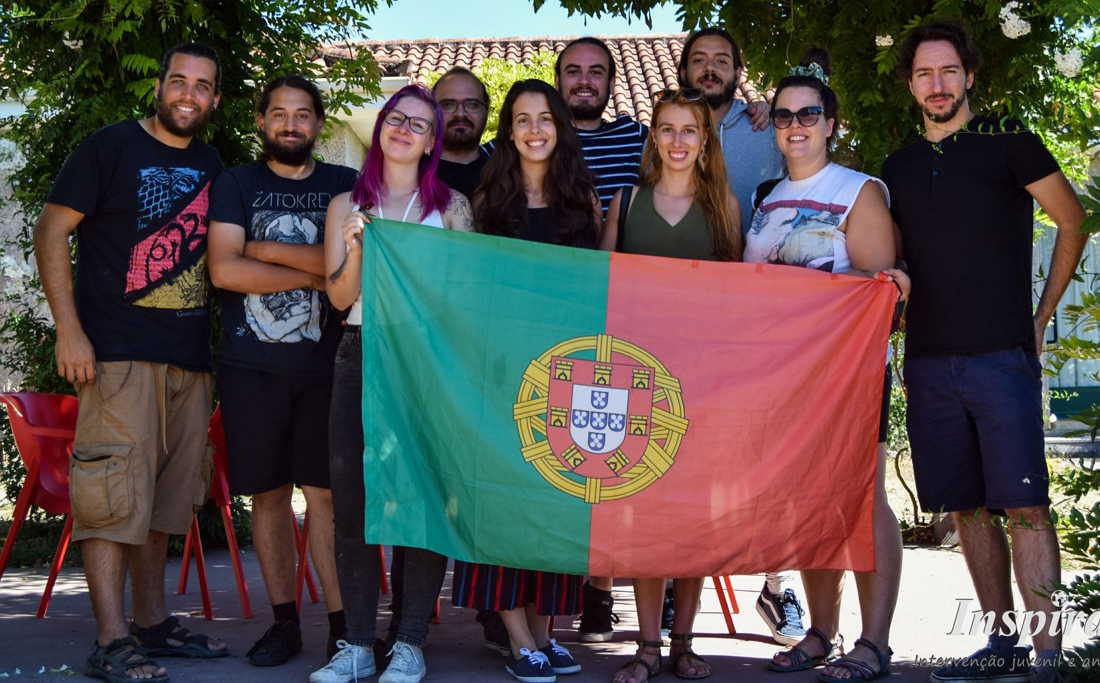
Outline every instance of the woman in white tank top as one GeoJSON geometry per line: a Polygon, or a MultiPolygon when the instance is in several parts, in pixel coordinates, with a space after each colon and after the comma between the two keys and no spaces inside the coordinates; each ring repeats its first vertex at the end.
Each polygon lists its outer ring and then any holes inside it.
{"type": "MultiPolygon", "coordinates": [[[[888,193],[882,181],[831,162],[827,153],[837,125],[838,102],[835,93],[827,86],[828,56],[823,50],[811,50],[804,62],[779,83],[772,105],[772,118],[778,147],[785,157],[789,175],[774,186],[765,197],[755,199],[756,210],[746,238],[744,261],[802,266],[835,273],[876,275],[895,281],[903,292],[908,293],[908,277],[894,268],[896,253],[888,193]]],[[[901,543],[899,525],[887,501],[884,484],[885,438],[880,429],[873,515],[875,571],[856,573],[863,620],[861,636],[845,656],[828,662],[837,633],[843,571],[809,570],[801,572],[813,626],[799,644],[774,656],[767,668],[782,674],[826,665],[818,681],[866,680],[888,675],[890,665],[889,633],[900,581],[901,543]]],[[[883,415],[888,414],[889,383],[884,390],[883,415]]],[[[802,457],[815,458],[815,453],[803,453],[802,457]]],[[[837,430],[850,427],[838,423],[837,430]]]]}
{"type": "MultiPolygon", "coordinates": [[[[314,683],[370,676],[377,671],[372,653],[379,591],[379,548],[364,544],[364,488],[363,469],[361,321],[360,297],[364,225],[369,216],[463,231],[471,230],[471,213],[467,198],[444,185],[435,175],[441,153],[442,113],[430,92],[417,84],[400,89],[383,107],[374,128],[371,147],[353,191],[333,197],[328,208],[325,235],[326,293],[335,308],[349,311],[348,325],[339,344],[334,368],[328,451],[335,529],[335,558],[347,628],[346,639],[330,662],[309,677],[314,683]]],[[[393,567],[404,578],[398,619],[391,622],[388,640],[392,645],[390,664],[380,680],[420,681],[426,673],[422,647],[435,601],[444,577],[447,559],[423,549],[394,548],[393,567]]]]}

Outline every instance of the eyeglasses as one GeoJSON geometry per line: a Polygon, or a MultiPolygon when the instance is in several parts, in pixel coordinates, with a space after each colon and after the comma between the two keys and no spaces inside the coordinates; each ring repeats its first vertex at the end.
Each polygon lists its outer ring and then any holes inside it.
{"type": "Polygon", "coordinates": [[[433,125],[431,121],[422,117],[412,116],[406,114],[396,109],[389,111],[383,119],[386,124],[395,128],[399,128],[408,122],[408,128],[414,133],[420,135],[426,134],[432,129],[433,125]]]}
{"type": "Polygon", "coordinates": [[[687,88],[681,89],[667,88],[655,95],[656,101],[664,103],[673,101],[679,99],[689,102],[700,101],[704,96],[703,90],[695,88],[687,88]]]}
{"type": "Polygon", "coordinates": [[[470,98],[463,100],[447,99],[439,101],[439,105],[444,112],[449,114],[457,111],[460,107],[467,113],[474,114],[478,114],[486,109],[486,103],[482,100],[470,98]]]}
{"type": "Polygon", "coordinates": [[[776,129],[785,129],[791,126],[796,117],[800,126],[809,127],[816,125],[823,112],[823,107],[819,106],[806,106],[795,112],[785,108],[777,109],[772,112],[771,117],[773,125],[776,129]]]}

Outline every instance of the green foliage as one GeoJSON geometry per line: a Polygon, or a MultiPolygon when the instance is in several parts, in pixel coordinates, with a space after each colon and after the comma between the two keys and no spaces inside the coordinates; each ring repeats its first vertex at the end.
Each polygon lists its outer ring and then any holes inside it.
{"type": "MultiPolygon", "coordinates": [[[[893,74],[905,31],[933,17],[963,19],[969,25],[984,57],[971,98],[976,110],[1003,112],[1019,118],[1041,135],[1071,177],[1083,178],[1087,165],[1085,151],[1100,140],[1100,51],[1096,18],[1100,13],[1100,0],[1023,0],[1015,12],[1030,25],[1030,32],[1013,40],[1004,34],[999,14],[1005,4],[998,0],[870,0],[866,3],[829,0],[782,2],[762,0],[680,0],[678,16],[686,30],[719,23],[731,31],[742,47],[751,79],[767,87],[775,84],[811,45],[828,48],[833,58],[833,86],[839,94],[844,131],[838,142],[837,158],[868,173],[876,173],[887,155],[918,135],[920,115],[906,86],[893,74]],[[1055,54],[1079,49],[1086,62],[1076,77],[1065,77],[1056,67],[1055,54]]],[[[644,17],[662,0],[561,0],[568,10],[596,16],[603,14],[644,17]]],[[[532,0],[536,9],[544,1],[532,0]]]]}
{"type": "Polygon", "coordinates": [[[203,136],[219,150],[227,166],[252,161],[258,149],[253,120],[254,86],[286,73],[298,73],[335,85],[325,93],[333,113],[364,101],[364,95],[378,94],[378,71],[369,52],[361,50],[355,58],[327,64],[317,58],[319,44],[343,42],[369,29],[364,14],[376,8],[377,0],[318,0],[290,3],[279,0],[101,0],[20,0],[6,7],[0,25],[0,97],[24,102],[28,112],[10,121],[5,136],[17,143],[27,162],[13,177],[14,191],[28,221],[36,219],[54,176],[73,147],[95,130],[113,122],[147,115],[153,110],[154,86],[162,53],[179,42],[198,41],[216,48],[222,60],[222,103],[203,136]]]}
{"type": "MultiPolygon", "coordinates": [[[[542,49],[526,63],[517,63],[494,57],[487,58],[473,71],[485,85],[489,95],[490,107],[486,128],[482,136],[482,143],[495,138],[498,125],[499,108],[512,84],[519,80],[530,79],[538,79],[554,84],[554,65],[556,53],[542,49]]],[[[443,73],[439,72],[429,77],[428,87],[432,86],[443,73]]]]}

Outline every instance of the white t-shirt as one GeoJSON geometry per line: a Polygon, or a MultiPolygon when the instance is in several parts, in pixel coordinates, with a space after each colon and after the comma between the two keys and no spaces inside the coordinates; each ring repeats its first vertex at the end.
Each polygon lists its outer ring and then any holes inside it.
{"type": "Polygon", "coordinates": [[[750,229],[746,235],[744,261],[801,266],[834,273],[846,272],[852,268],[846,244],[846,233],[842,229],[850,210],[865,183],[870,181],[880,185],[889,207],[889,193],[882,180],[831,162],[812,176],[798,181],[785,178],[776,185],[754,213],[750,229]]]}

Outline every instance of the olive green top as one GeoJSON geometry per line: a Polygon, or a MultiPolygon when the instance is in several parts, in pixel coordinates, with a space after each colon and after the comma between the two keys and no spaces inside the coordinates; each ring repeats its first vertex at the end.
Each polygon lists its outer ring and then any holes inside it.
{"type": "Polygon", "coordinates": [[[656,211],[653,200],[653,187],[640,186],[629,209],[623,229],[622,251],[626,253],[704,260],[716,260],[712,236],[703,209],[694,201],[687,213],[676,224],[671,225],[656,211]]]}

